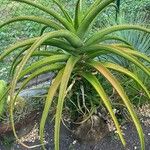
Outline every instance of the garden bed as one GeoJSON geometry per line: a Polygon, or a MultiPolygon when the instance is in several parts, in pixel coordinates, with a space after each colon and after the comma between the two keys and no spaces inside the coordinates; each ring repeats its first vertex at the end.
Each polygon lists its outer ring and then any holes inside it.
{"type": "MultiPolygon", "coordinates": [[[[125,138],[127,142],[127,147],[125,148],[124,149],[119,139],[115,133],[115,131],[107,132],[104,137],[99,140],[96,141],[82,140],[77,139],[75,135],[71,132],[62,124],[61,129],[60,140],[60,144],[61,150],[112,150],[133,150],[135,149],[140,150],[140,144],[136,130],[134,126],[131,122],[127,122],[122,126],[122,130],[124,134],[125,138]]],[[[31,125],[32,123],[32,129],[30,125],[26,126],[22,126],[21,130],[18,133],[18,135],[22,135],[21,137],[21,141],[26,143],[27,145],[31,146],[38,145],[40,144],[39,139],[38,132],[39,122],[36,117],[35,119],[34,117],[34,121],[30,121],[31,125]],[[28,131],[27,127],[28,128],[30,129],[28,131]]],[[[149,129],[150,124],[149,105],[145,105],[139,109],[138,110],[139,116],[141,121],[145,136],[146,150],[149,150],[150,144],[150,127],[149,129]]],[[[49,118],[46,124],[45,133],[46,138],[45,139],[47,144],[46,145],[47,150],[53,150],[54,148],[54,143],[53,139],[54,133],[54,124],[51,120],[51,119],[50,115],[49,118]]],[[[10,147],[11,149],[20,150],[26,150],[28,149],[24,147],[17,143],[17,142],[13,141],[12,143],[11,141],[10,147]]],[[[5,150],[9,147],[5,148],[1,143],[0,148],[0,149],[5,150]]],[[[37,147],[32,149],[37,150],[43,149],[41,147],[37,147]]]]}

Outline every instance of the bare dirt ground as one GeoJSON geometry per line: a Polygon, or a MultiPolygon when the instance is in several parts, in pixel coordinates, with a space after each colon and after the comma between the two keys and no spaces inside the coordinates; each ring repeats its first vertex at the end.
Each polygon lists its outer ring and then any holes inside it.
{"type": "MultiPolygon", "coordinates": [[[[76,139],[75,139],[73,135],[69,134],[71,133],[65,129],[65,127],[62,128],[61,136],[61,140],[60,144],[61,150],[140,150],[140,146],[138,136],[136,131],[133,125],[129,123],[129,124],[124,125],[123,130],[127,143],[127,147],[125,149],[122,145],[118,138],[112,133],[111,132],[100,141],[96,143],[84,142],[80,142],[76,139]]],[[[47,135],[46,136],[46,140],[48,143],[46,146],[47,150],[54,150],[53,137],[53,126],[48,124],[46,126],[46,131],[47,135]]],[[[149,126],[147,126],[143,125],[144,132],[145,136],[146,150],[150,150],[150,130],[149,126]]],[[[34,139],[35,137],[36,136],[32,137],[32,136],[27,138],[31,139],[27,142],[30,145],[39,144],[38,140],[34,139]],[[31,141],[33,140],[34,142],[31,141]]],[[[21,146],[17,144],[13,144],[15,145],[10,149],[19,150],[26,150],[26,148],[24,148],[21,146]]],[[[40,146],[36,148],[33,149],[35,150],[41,150],[40,146]]],[[[36,134],[37,129],[34,133],[31,134],[35,135],[37,135],[36,134]]]]}
{"type": "MultiPolygon", "coordinates": [[[[85,142],[77,140],[73,134],[69,131],[62,125],[61,129],[60,142],[60,149],[63,150],[140,150],[140,144],[136,130],[133,124],[131,123],[126,123],[122,128],[127,144],[128,145],[124,148],[121,143],[119,139],[114,132],[110,132],[102,139],[100,141],[94,142],[87,141],[85,142]]],[[[33,128],[32,129],[30,125],[25,128],[21,129],[18,134],[22,136],[21,141],[26,143],[26,144],[31,146],[33,145],[40,144],[39,140],[38,131],[38,121],[36,121],[33,128]],[[23,134],[26,132],[28,131],[29,133],[25,135],[23,134]],[[30,128],[30,132],[28,130],[29,130],[30,128]]],[[[144,106],[138,110],[141,120],[145,137],[146,150],[150,150],[150,111],[149,106],[146,105],[144,106]]],[[[54,131],[54,124],[51,122],[47,122],[46,125],[45,132],[47,145],[46,143],[46,149],[49,150],[54,150],[54,143],[53,139],[54,131]]],[[[27,150],[29,149],[23,147],[19,144],[17,142],[13,142],[11,146],[6,148],[1,143],[0,148],[0,150],[27,150]]],[[[37,148],[33,148],[33,150],[42,150],[42,148],[40,147],[35,147],[37,148]]]]}

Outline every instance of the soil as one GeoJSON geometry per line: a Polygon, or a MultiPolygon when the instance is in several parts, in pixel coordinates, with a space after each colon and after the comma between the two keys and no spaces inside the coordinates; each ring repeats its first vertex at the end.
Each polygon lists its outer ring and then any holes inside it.
{"type": "MultiPolygon", "coordinates": [[[[128,147],[124,148],[119,140],[119,139],[115,133],[116,132],[110,132],[103,137],[100,141],[90,142],[92,141],[82,141],[77,139],[74,134],[72,134],[69,130],[68,131],[64,125],[61,126],[60,145],[60,150],[140,150],[140,146],[138,136],[136,131],[135,128],[132,123],[126,123],[122,128],[125,138],[127,142],[127,146],[128,147]]],[[[38,131],[38,121],[34,121],[34,126],[26,136],[23,132],[28,130],[21,129],[18,133],[19,134],[24,135],[21,139],[21,141],[25,143],[30,146],[37,145],[35,144],[40,144],[39,140],[38,131]]],[[[50,121],[46,123],[45,133],[46,137],[46,143],[47,141],[46,148],[48,150],[54,150],[54,143],[53,139],[54,131],[54,123],[50,121]]],[[[150,118],[142,118],[142,124],[145,136],[146,150],[150,150],[150,129],[149,127],[150,123],[148,123],[150,119],[150,118]]],[[[16,142],[13,142],[11,146],[8,148],[9,147],[4,147],[4,145],[0,144],[0,150],[27,150],[29,149],[25,148],[16,142]]],[[[33,150],[42,150],[42,148],[40,147],[35,147],[37,148],[33,148],[33,150]]]]}
{"type": "MultiPolygon", "coordinates": [[[[63,124],[61,125],[60,142],[60,150],[140,150],[140,144],[138,136],[136,130],[134,126],[131,122],[128,122],[122,126],[122,130],[124,134],[127,144],[127,145],[124,149],[115,131],[110,131],[115,129],[112,123],[110,125],[101,119],[103,118],[98,119],[98,116],[94,116],[90,117],[94,119],[92,121],[88,120],[75,128],[75,131],[72,127],[72,132],[66,128],[63,124]]],[[[21,142],[23,142],[29,146],[33,146],[37,145],[39,146],[32,149],[35,150],[42,150],[39,140],[39,119],[42,114],[37,111],[33,111],[26,119],[21,121],[16,125],[17,133],[20,138],[21,142]]],[[[12,130],[10,125],[0,125],[0,150],[29,150],[16,142],[11,131],[12,130]]],[[[137,112],[141,121],[145,137],[146,150],[150,150],[150,105],[148,104],[138,108],[137,112]]],[[[51,121],[50,115],[45,127],[45,146],[47,150],[54,150],[54,139],[53,141],[54,133],[54,122],[51,121]]]]}
{"type": "MultiPolygon", "coordinates": [[[[21,130],[21,128],[23,128],[27,126],[29,122],[32,122],[38,119],[40,115],[38,111],[36,110],[31,112],[26,116],[25,117],[25,118],[20,119],[20,121],[16,123],[15,122],[15,126],[16,130],[21,130]]],[[[10,135],[8,134],[12,133],[12,128],[11,124],[5,123],[4,123],[0,125],[0,137],[7,135],[10,135]]]]}

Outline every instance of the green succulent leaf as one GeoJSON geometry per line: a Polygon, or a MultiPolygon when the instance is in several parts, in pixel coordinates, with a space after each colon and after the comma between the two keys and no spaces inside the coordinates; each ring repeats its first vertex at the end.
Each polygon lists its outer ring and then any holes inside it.
{"type": "Polygon", "coordinates": [[[64,65],[58,64],[53,64],[51,65],[42,67],[42,68],[33,72],[28,78],[23,81],[21,86],[17,92],[16,96],[17,95],[19,95],[20,91],[24,88],[25,88],[28,83],[33,79],[37,77],[42,74],[52,71],[58,70],[62,68],[63,68],[64,65]]]}
{"type": "Polygon", "coordinates": [[[82,0],[78,0],[76,6],[75,13],[74,26],[76,30],[77,30],[80,24],[82,17],[82,0]]]}
{"type": "Polygon", "coordinates": [[[43,24],[48,26],[57,30],[62,29],[64,28],[57,23],[53,21],[49,20],[45,18],[40,17],[38,16],[39,17],[33,16],[20,16],[18,17],[17,17],[10,19],[7,21],[1,24],[0,23],[0,28],[2,28],[2,27],[14,22],[23,21],[31,21],[43,24]]]}
{"type": "Polygon", "coordinates": [[[55,55],[44,58],[34,63],[30,66],[23,70],[20,75],[19,78],[21,78],[33,71],[40,68],[41,67],[45,66],[49,64],[49,65],[53,63],[60,62],[58,63],[65,61],[69,58],[69,55],[63,55],[65,54],[61,55],[55,55]]]}
{"type": "Polygon", "coordinates": [[[123,145],[124,145],[125,147],[126,143],[122,135],[122,133],[117,119],[114,113],[112,108],[112,104],[111,104],[109,99],[106,93],[105,92],[105,91],[100,83],[97,78],[93,75],[89,73],[81,73],[81,74],[84,78],[88,80],[97,92],[101,98],[103,102],[105,105],[105,106],[110,114],[113,120],[117,130],[117,132],[121,140],[123,145]]]}
{"type": "Polygon", "coordinates": [[[49,14],[59,21],[65,28],[70,30],[73,31],[74,31],[74,30],[71,24],[64,18],[58,14],[54,11],[46,7],[45,7],[42,5],[38,3],[32,2],[34,1],[26,0],[13,0],[15,1],[25,3],[29,5],[34,6],[34,7],[39,9],[49,14]]]}
{"type": "MultiPolygon", "coordinates": [[[[21,51],[20,52],[14,59],[13,63],[12,63],[9,75],[10,77],[14,75],[12,74],[14,74],[17,67],[21,61],[23,57],[24,56],[21,56],[24,50],[25,52],[25,50],[29,48],[27,47],[21,51]]],[[[36,56],[40,56],[38,57],[42,56],[46,56],[44,57],[48,56],[46,57],[51,56],[52,56],[56,54],[60,54],[59,53],[46,51],[36,51],[38,52],[34,52],[31,56],[31,57],[36,56]]]]}
{"type": "Polygon", "coordinates": [[[55,150],[59,150],[59,144],[60,130],[61,118],[63,106],[64,100],[67,93],[66,93],[68,82],[70,78],[70,76],[75,65],[80,58],[81,57],[70,57],[69,60],[68,60],[63,73],[62,78],[60,85],[58,100],[57,108],[56,111],[55,126],[55,150]]]}
{"type": "Polygon", "coordinates": [[[91,61],[90,64],[92,66],[102,74],[110,83],[118,93],[119,94],[121,98],[128,110],[135,125],[139,136],[141,145],[141,149],[143,150],[145,149],[144,134],[142,128],[140,124],[140,122],[135,112],[131,103],[126,94],[124,90],[117,79],[99,62],[93,61],[91,61]]]}
{"type": "Polygon", "coordinates": [[[5,52],[1,54],[0,57],[0,61],[1,61],[8,55],[15,50],[19,48],[21,48],[32,44],[39,38],[31,38],[26,40],[25,40],[21,42],[18,42],[13,45],[4,51],[5,52]]]}
{"type": "Polygon", "coordinates": [[[139,58],[141,58],[150,63],[150,57],[145,55],[145,54],[140,52],[136,50],[132,50],[128,48],[120,47],[116,47],[116,48],[121,50],[127,53],[135,56],[139,58]]]}
{"type": "Polygon", "coordinates": [[[11,66],[9,74],[9,77],[12,77],[14,73],[16,68],[21,61],[22,60],[22,56],[23,52],[27,50],[29,47],[28,46],[24,48],[17,54],[12,63],[11,66]]]}
{"type": "Polygon", "coordinates": [[[85,14],[87,14],[83,17],[85,18],[94,8],[102,2],[102,0],[95,0],[95,1],[86,12],[85,14]]]}
{"type": "Polygon", "coordinates": [[[105,37],[107,35],[117,31],[130,30],[137,30],[142,31],[148,33],[150,33],[150,29],[145,28],[138,25],[131,25],[125,24],[127,25],[115,25],[111,27],[108,27],[104,29],[102,29],[96,33],[91,37],[87,40],[86,39],[85,45],[90,45],[95,43],[99,43],[99,40],[103,39],[103,37],[105,37]]]}
{"type": "Polygon", "coordinates": [[[109,55],[111,53],[114,53],[118,55],[123,57],[132,62],[136,65],[148,75],[150,76],[150,70],[141,62],[137,60],[139,59],[137,59],[133,56],[129,54],[124,52],[125,51],[120,51],[119,49],[115,48],[112,46],[96,45],[92,45],[94,46],[85,47],[81,50],[84,51],[89,51],[91,54],[92,50],[94,54],[96,51],[96,55],[97,57],[99,52],[100,55],[104,53],[107,54],[108,54],[109,51],[109,55]]]}
{"type": "Polygon", "coordinates": [[[134,80],[134,81],[138,83],[148,96],[150,100],[150,91],[148,91],[148,89],[146,87],[138,77],[138,76],[127,69],[119,65],[112,63],[107,62],[103,64],[106,68],[112,69],[116,71],[120,72],[128,76],[134,80]]]}
{"type": "Polygon", "coordinates": [[[34,56],[40,56],[38,57],[42,56],[45,56],[46,57],[60,54],[64,54],[62,52],[52,51],[36,51],[31,55],[34,56]]]}
{"type": "Polygon", "coordinates": [[[130,43],[126,40],[118,36],[108,36],[110,35],[103,37],[100,41],[99,39],[100,44],[102,42],[104,42],[108,40],[112,41],[113,40],[121,42],[127,45],[130,45],[131,47],[131,43],[130,43]]]}
{"type": "Polygon", "coordinates": [[[85,33],[89,27],[91,23],[99,13],[111,3],[115,0],[105,0],[103,1],[98,5],[97,6],[92,8],[92,9],[87,15],[85,14],[86,17],[82,19],[84,20],[81,22],[81,23],[80,27],[79,27],[77,32],[78,36],[82,38],[85,34],[85,33]]]}
{"type": "Polygon", "coordinates": [[[62,4],[59,4],[61,3],[57,0],[53,0],[55,4],[59,7],[67,20],[69,22],[73,25],[72,19],[65,9],[64,8],[62,4]]]}
{"type": "MultiPolygon", "coordinates": [[[[8,55],[15,50],[19,48],[21,48],[29,45],[29,46],[31,45],[39,39],[41,38],[39,37],[35,37],[37,38],[32,38],[25,40],[21,42],[19,42],[13,45],[7,49],[6,49],[4,53],[0,55],[0,61],[1,61],[8,55]]],[[[69,46],[67,43],[57,39],[58,40],[54,39],[49,40],[50,38],[50,36],[55,36],[51,33],[50,33],[46,35],[42,35],[45,36],[46,40],[45,40],[39,44],[39,46],[37,48],[41,45],[45,43],[46,41],[47,45],[57,46],[56,47],[62,48],[67,51],[74,50],[74,48],[69,46]]],[[[56,33],[56,38],[58,35],[59,37],[59,33],[60,33],[60,37],[64,35],[68,40],[69,42],[70,40],[71,44],[73,44],[74,47],[78,47],[82,46],[82,43],[78,37],[71,34],[67,31],[63,30],[58,30],[60,31],[54,31],[54,34],[56,33]]]]}
{"type": "MultiPolygon", "coordinates": [[[[47,117],[48,117],[48,114],[53,100],[56,92],[61,82],[63,73],[63,70],[59,71],[59,72],[55,78],[54,81],[50,87],[48,91],[48,92],[44,108],[42,115],[41,121],[40,124],[40,139],[42,144],[44,144],[44,129],[47,117]]],[[[44,145],[43,148],[44,149],[45,149],[44,145]]]]}

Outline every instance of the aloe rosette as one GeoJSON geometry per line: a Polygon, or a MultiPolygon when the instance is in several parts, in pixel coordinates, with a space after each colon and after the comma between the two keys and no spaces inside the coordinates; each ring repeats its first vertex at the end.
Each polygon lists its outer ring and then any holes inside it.
{"type": "MultiPolygon", "coordinates": [[[[63,106],[67,92],[68,84],[72,76],[79,76],[87,80],[92,86],[98,94],[113,120],[117,130],[117,132],[124,147],[126,144],[117,119],[113,111],[112,105],[107,92],[104,89],[101,83],[93,73],[96,69],[98,73],[105,78],[116,91],[127,109],[137,130],[140,140],[142,150],[145,150],[144,134],[140,122],[128,97],[122,85],[112,72],[111,70],[124,74],[135,81],[147,95],[150,100],[150,93],[146,86],[142,82],[137,75],[132,72],[128,69],[112,61],[107,60],[107,62],[96,58],[105,55],[117,55],[131,62],[139,68],[149,76],[150,76],[150,71],[149,67],[150,63],[150,58],[143,53],[138,52],[130,43],[118,36],[113,36],[112,33],[125,30],[136,30],[150,34],[150,29],[137,25],[127,25],[129,24],[116,25],[101,29],[95,33],[92,33],[92,37],[87,37],[90,27],[98,14],[100,14],[103,10],[111,5],[116,0],[95,0],[93,4],[83,13],[82,4],[82,0],[77,0],[74,17],[73,19],[70,15],[59,1],[53,0],[53,1],[62,12],[62,15],[51,9],[29,0],[15,0],[15,1],[27,4],[36,8],[52,16],[52,19],[48,19],[43,16],[19,16],[11,19],[1,24],[0,28],[14,22],[27,20],[46,25],[43,29],[48,27],[53,29],[52,31],[44,33],[39,36],[27,39],[12,45],[0,55],[0,61],[13,52],[19,50],[20,51],[12,64],[11,74],[12,78],[10,85],[10,90],[9,90],[11,102],[10,117],[11,122],[16,139],[19,140],[15,130],[14,124],[13,113],[14,103],[18,94],[27,84],[31,80],[37,76],[46,72],[55,71],[56,75],[52,83],[49,88],[40,124],[40,138],[43,145],[43,149],[45,149],[44,144],[44,131],[45,123],[55,95],[57,91],[59,92],[58,97],[55,118],[55,135],[54,133],[55,150],[59,150],[59,143],[60,129],[63,106]],[[17,82],[27,74],[30,74],[29,78],[26,78],[17,92],[15,91],[17,82]],[[55,52],[54,49],[48,51],[38,50],[42,45],[48,46],[52,46],[60,50],[55,52]],[[30,58],[35,56],[39,56],[39,60],[31,64],[31,66],[26,66],[30,58]],[[113,41],[109,44],[104,41],[109,39],[113,41]],[[115,41],[120,44],[113,43],[114,39],[115,41]]],[[[29,147],[22,143],[21,144],[27,147],[29,147]]]]}

